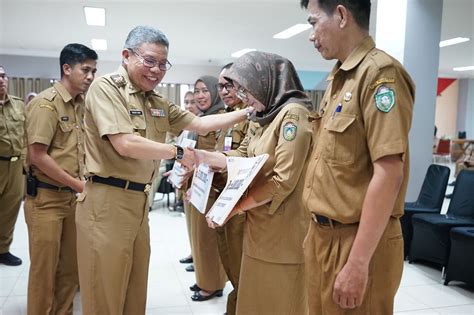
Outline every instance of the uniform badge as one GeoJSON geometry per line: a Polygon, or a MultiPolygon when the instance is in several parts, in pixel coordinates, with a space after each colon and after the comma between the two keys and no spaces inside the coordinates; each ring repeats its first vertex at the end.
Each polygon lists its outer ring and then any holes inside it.
{"type": "Polygon", "coordinates": [[[395,104],[395,95],[393,89],[391,89],[384,85],[381,85],[377,90],[377,91],[375,95],[375,104],[378,110],[382,112],[387,113],[392,109],[395,104]]]}
{"type": "Polygon", "coordinates": [[[59,119],[61,119],[61,121],[65,122],[69,121],[69,116],[63,116],[59,119]]]}
{"type": "Polygon", "coordinates": [[[119,74],[114,74],[110,76],[110,77],[117,86],[117,87],[121,87],[125,86],[127,82],[126,81],[124,77],[119,74]]]}
{"type": "Polygon", "coordinates": [[[131,116],[139,116],[143,115],[143,114],[142,110],[136,109],[130,109],[129,112],[131,116]]]}
{"type": "Polygon", "coordinates": [[[350,92],[346,92],[344,96],[344,101],[349,102],[352,98],[352,93],[350,92]]]}
{"type": "Polygon", "coordinates": [[[162,109],[150,108],[150,112],[152,117],[165,117],[166,115],[164,110],[162,109]]]}
{"type": "Polygon", "coordinates": [[[290,141],[294,140],[296,138],[297,130],[297,126],[292,122],[286,122],[283,128],[283,136],[285,140],[290,141]]]}

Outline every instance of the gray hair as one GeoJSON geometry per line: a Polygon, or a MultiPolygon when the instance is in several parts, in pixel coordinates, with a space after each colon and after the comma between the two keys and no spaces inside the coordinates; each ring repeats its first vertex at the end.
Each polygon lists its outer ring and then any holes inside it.
{"type": "Polygon", "coordinates": [[[150,43],[154,44],[163,45],[169,48],[169,42],[165,34],[158,29],[150,26],[137,26],[131,30],[126,39],[124,47],[126,49],[136,49],[140,47],[144,43],[150,43]]]}

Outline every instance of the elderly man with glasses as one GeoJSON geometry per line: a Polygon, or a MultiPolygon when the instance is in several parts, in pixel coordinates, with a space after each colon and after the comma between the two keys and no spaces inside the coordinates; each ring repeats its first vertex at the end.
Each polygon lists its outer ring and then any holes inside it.
{"type": "Polygon", "coordinates": [[[186,167],[192,167],[193,153],[178,146],[164,143],[167,132],[179,133],[183,129],[204,133],[230,126],[244,119],[253,108],[220,115],[218,119],[212,116],[198,117],[173,104],[154,91],[172,65],[168,60],[168,40],[162,32],[152,27],[137,26],[129,33],[122,51],[122,63],[117,72],[100,77],[92,84],[86,97],[85,132],[86,167],[88,171],[88,180],[83,193],[79,196],[76,219],[79,275],[81,292],[82,310],[84,314],[145,314],[150,250],[148,216],[148,203],[150,184],[158,174],[160,160],[174,158],[181,161],[186,167]]]}

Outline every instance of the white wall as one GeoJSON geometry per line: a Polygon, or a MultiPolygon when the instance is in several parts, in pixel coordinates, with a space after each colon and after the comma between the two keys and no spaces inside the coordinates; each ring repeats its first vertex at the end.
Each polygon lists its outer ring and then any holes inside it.
{"type": "Polygon", "coordinates": [[[459,86],[459,82],[460,81],[456,80],[447,87],[436,99],[436,103],[435,124],[437,126],[438,130],[437,136],[440,137],[456,138],[458,129],[457,127],[458,105],[459,86]]]}

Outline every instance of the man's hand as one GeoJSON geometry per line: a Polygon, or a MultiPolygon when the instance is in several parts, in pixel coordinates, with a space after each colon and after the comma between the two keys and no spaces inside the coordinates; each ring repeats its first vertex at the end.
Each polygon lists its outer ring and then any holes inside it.
{"type": "Polygon", "coordinates": [[[78,193],[82,193],[84,190],[86,181],[82,181],[78,179],[74,182],[74,187],[71,187],[72,189],[78,193]]]}
{"type": "Polygon", "coordinates": [[[178,161],[182,164],[182,166],[185,168],[190,171],[194,169],[194,165],[196,164],[196,160],[195,153],[188,148],[184,148],[184,154],[182,159],[178,161]]]}
{"type": "Polygon", "coordinates": [[[333,298],[334,302],[344,309],[354,309],[362,304],[368,281],[368,265],[357,265],[348,261],[339,273],[336,278],[333,291],[333,298]]]}

